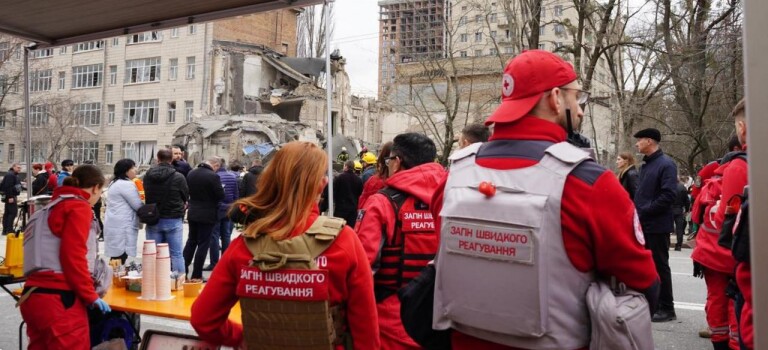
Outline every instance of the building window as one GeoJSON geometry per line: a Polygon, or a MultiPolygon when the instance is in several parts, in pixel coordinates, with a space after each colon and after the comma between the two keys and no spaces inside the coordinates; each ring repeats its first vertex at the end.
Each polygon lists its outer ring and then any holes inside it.
{"type": "Polygon", "coordinates": [[[478,32],[476,33],[475,34],[475,42],[481,42],[482,40],[483,34],[482,32],[478,32]]]}
{"type": "Polygon", "coordinates": [[[124,82],[125,84],[160,81],[160,75],[161,61],[160,57],[153,57],[155,58],[150,58],[131,60],[126,61],[125,77],[124,82]]]}
{"type": "MultiPolygon", "coordinates": [[[[0,129],[4,129],[5,128],[6,120],[6,113],[4,109],[0,108],[0,129]]],[[[3,157],[0,157],[0,162],[2,158],[3,157]]]]}
{"type": "Polygon", "coordinates": [[[108,144],[106,145],[105,146],[105,163],[108,164],[113,164],[114,160],[114,151],[113,146],[112,144],[108,144]]]}
{"type": "Polygon", "coordinates": [[[62,55],[66,54],[67,52],[67,46],[65,45],[66,46],[61,46],[59,50],[59,54],[62,55]]]}
{"type": "Polygon", "coordinates": [[[287,54],[289,49],[289,44],[285,43],[281,43],[282,53],[287,54]]]}
{"type": "Polygon", "coordinates": [[[563,6],[561,5],[555,5],[554,8],[554,15],[557,16],[562,16],[563,14],[563,6]]]}
{"type": "MultiPolygon", "coordinates": [[[[18,86],[17,82],[5,75],[0,75],[0,96],[1,96],[6,93],[17,92],[18,92],[18,86]]],[[[19,77],[15,79],[20,79],[20,77],[19,77]]]]}
{"type": "Polygon", "coordinates": [[[467,11],[467,6],[465,5],[463,6],[461,6],[461,11],[467,11]]]}
{"type": "Polygon", "coordinates": [[[0,42],[0,61],[5,61],[5,60],[10,58],[12,51],[11,44],[8,42],[0,42]]]}
{"type": "Polygon", "coordinates": [[[189,25],[188,29],[188,33],[189,35],[193,35],[197,33],[196,32],[197,29],[195,24],[191,24],[193,25],[189,25]]]}
{"type": "Polygon", "coordinates": [[[114,125],[115,119],[115,106],[114,104],[110,104],[107,106],[108,112],[108,125],[114,125]]]}
{"type": "Polygon", "coordinates": [[[562,46],[563,48],[563,42],[556,42],[555,47],[557,49],[561,48],[562,46]]]}
{"type": "Polygon", "coordinates": [[[538,46],[539,49],[541,50],[545,50],[545,45],[544,43],[540,43],[538,46]]]}
{"type": "Polygon", "coordinates": [[[467,21],[467,17],[466,16],[462,16],[459,21],[458,25],[460,26],[465,25],[467,21]]]}
{"type": "Polygon", "coordinates": [[[480,15],[476,15],[475,17],[475,21],[476,23],[480,23],[482,20],[482,16],[480,15]]]}
{"type": "Polygon", "coordinates": [[[133,159],[137,164],[137,165],[148,164],[153,160],[154,154],[157,149],[157,141],[141,141],[139,142],[122,142],[123,158],[133,159]]]}
{"type": "Polygon", "coordinates": [[[52,69],[46,69],[48,70],[35,71],[30,74],[30,91],[34,92],[39,91],[50,91],[51,87],[52,73],[52,69]]]}
{"type": "Polygon", "coordinates": [[[110,75],[110,86],[113,86],[117,84],[117,66],[115,65],[113,65],[109,67],[110,71],[109,73],[110,75]]]}
{"type": "Polygon", "coordinates": [[[78,105],[78,119],[80,125],[100,125],[101,102],[95,102],[93,103],[82,103],[78,105]]]}
{"type": "Polygon", "coordinates": [[[491,38],[496,38],[497,36],[497,31],[491,31],[490,34],[491,38]]]}
{"type": "Polygon", "coordinates": [[[185,101],[185,122],[191,122],[193,118],[193,101],[185,101]]]}
{"type": "Polygon", "coordinates": [[[176,101],[172,101],[167,103],[168,107],[168,110],[167,123],[175,123],[176,113],[176,101]]]}
{"type": "Polygon", "coordinates": [[[171,58],[173,59],[169,59],[169,80],[175,80],[177,79],[178,71],[178,59],[176,58],[171,58]]]}
{"type": "Polygon", "coordinates": [[[2,162],[2,154],[4,147],[4,143],[0,142],[0,162],[2,162]]]}
{"type": "Polygon", "coordinates": [[[541,19],[547,18],[546,17],[546,7],[542,6],[541,5],[540,18],[541,19]]]}
{"type": "Polygon", "coordinates": [[[66,87],[66,81],[65,77],[66,73],[64,72],[59,72],[58,74],[59,80],[59,84],[58,89],[60,90],[64,90],[66,87]]]}
{"type": "Polygon", "coordinates": [[[41,163],[46,161],[46,157],[45,156],[47,152],[47,150],[44,143],[42,142],[32,142],[31,146],[32,162],[39,162],[41,163]]]}
{"type": "Polygon", "coordinates": [[[467,52],[468,51],[460,51],[460,57],[468,57],[467,52]]]}
{"type": "Polygon", "coordinates": [[[96,40],[98,41],[94,41],[84,42],[73,45],[73,53],[84,52],[91,51],[100,50],[103,48],[104,44],[104,40],[96,40]]]}
{"type": "Polygon", "coordinates": [[[98,87],[102,85],[103,69],[103,64],[95,64],[91,65],[72,67],[72,88],[83,88],[98,87]]]}
{"type": "Polygon", "coordinates": [[[195,77],[195,58],[196,57],[192,56],[191,57],[187,57],[187,66],[186,79],[194,79],[195,77]]]}
{"type": "Polygon", "coordinates": [[[53,56],[53,50],[52,48],[49,48],[45,49],[41,49],[32,51],[32,58],[44,58],[53,56]]]}
{"type": "Polygon", "coordinates": [[[179,29],[177,28],[172,28],[171,31],[171,38],[178,38],[179,34],[179,29]]]}
{"type": "Polygon", "coordinates": [[[124,101],[124,105],[123,124],[133,125],[142,124],[157,124],[158,108],[158,102],[157,98],[152,100],[144,100],[124,101]]]}
{"type": "Polygon", "coordinates": [[[127,38],[127,44],[135,44],[149,42],[157,42],[162,41],[162,36],[161,32],[157,31],[151,31],[129,35],[127,38]]]}
{"type": "Polygon", "coordinates": [[[539,29],[539,35],[545,35],[545,25],[541,25],[539,29]]]}
{"type": "Polygon", "coordinates": [[[34,105],[30,107],[30,123],[31,127],[41,127],[47,125],[49,116],[48,117],[47,105],[34,105]]]}
{"type": "Polygon", "coordinates": [[[76,163],[82,163],[87,160],[91,160],[95,162],[98,158],[99,141],[84,141],[82,142],[74,142],[70,145],[71,155],[71,159],[76,163]]]}
{"type": "Polygon", "coordinates": [[[555,33],[555,34],[560,35],[565,34],[565,29],[564,25],[560,24],[556,24],[554,29],[555,33]]]}
{"type": "Polygon", "coordinates": [[[477,57],[483,56],[482,51],[483,50],[478,49],[477,51],[476,49],[474,55],[477,57]]]}
{"type": "Polygon", "coordinates": [[[493,48],[491,48],[490,51],[490,55],[497,55],[498,53],[497,49],[493,48]]]}
{"type": "Polygon", "coordinates": [[[497,23],[498,19],[497,13],[492,13],[491,15],[490,13],[489,19],[490,23],[497,23]]]}
{"type": "Polygon", "coordinates": [[[460,42],[465,43],[468,41],[468,35],[466,34],[460,34],[460,42]]]}
{"type": "Polygon", "coordinates": [[[9,144],[8,149],[8,161],[9,163],[13,163],[15,160],[15,145],[13,144],[9,144]]]}
{"type": "Polygon", "coordinates": [[[119,39],[120,38],[116,37],[112,39],[112,46],[114,47],[119,46],[119,39]]]}

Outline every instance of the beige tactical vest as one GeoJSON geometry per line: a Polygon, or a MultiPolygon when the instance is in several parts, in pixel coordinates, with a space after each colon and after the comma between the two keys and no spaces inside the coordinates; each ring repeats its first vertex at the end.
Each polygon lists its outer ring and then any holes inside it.
{"type": "Polygon", "coordinates": [[[433,329],[452,328],[466,334],[500,344],[527,349],[574,349],[588,346],[590,337],[589,318],[585,298],[587,288],[594,277],[574,269],[565,251],[561,229],[561,198],[567,175],[590,156],[583,151],[563,142],[548,147],[542,159],[537,165],[521,169],[499,170],[480,167],[475,164],[475,155],[482,145],[476,144],[455,153],[445,189],[442,212],[441,241],[438,253],[433,329]],[[494,196],[488,198],[477,189],[482,181],[495,183],[497,190],[494,196]]]}
{"type": "MultiPolygon", "coordinates": [[[[279,350],[332,350],[335,344],[351,343],[351,339],[343,335],[346,322],[343,307],[339,306],[330,307],[328,299],[307,301],[305,297],[313,292],[303,287],[322,278],[326,288],[331,284],[320,272],[326,272],[318,269],[315,259],[331,245],[346,224],[343,219],[319,216],[310,228],[302,235],[289,239],[277,241],[266,235],[259,235],[254,238],[245,238],[247,246],[253,255],[250,273],[255,274],[267,280],[277,281],[286,287],[256,283],[248,287],[262,293],[263,297],[240,297],[245,341],[249,349],[279,350]],[[301,270],[310,270],[302,274],[301,270]]],[[[244,275],[241,271],[241,283],[244,275]]]]}

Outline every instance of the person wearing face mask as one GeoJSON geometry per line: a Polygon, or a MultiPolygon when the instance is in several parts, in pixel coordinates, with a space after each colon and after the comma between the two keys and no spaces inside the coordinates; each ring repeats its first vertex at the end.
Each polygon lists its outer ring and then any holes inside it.
{"type": "Polygon", "coordinates": [[[133,181],[136,176],[137,169],[134,161],[130,159],[121,159],[114,165],[114,178],[109,187],[104,225],[105,255],[115,259],[120,259],[124,264],[128,256],[137,257],[137,240],[140,224],[137,214],[138,209],[143,205],[138,191],[133,181]]]}
{"type": "Polygon", "coordinates": [[[190,323],[201,339],[210,344],[252,349],[333,349],[376,350],[380,348],[372,274],[362,246],[355,232],[340,219],[320,216],[318,205],[320,194],[328,183],[327,172],[328,156],[320,147],[308,142],[295,141],[286,144],[276,153],[259,178],[267,185],[253,195],[236,201],[229,213],[233,222],[246,226],[242,234],[234,239],[211,274],[210,280],[192,306],[190,323]],[[227,319],[230,311],[239,300],[242,313],[242,324],[227,319]]]}
{"type": "Polygon", "coordinates": [[[411,280],[419,275],[420,271],[435,256],[437,245],[437,236],[434,231],[434,221],[429,206],[432,196],[445,172],[441,165],[433,161],[436,155],[436,147],[432,140],[423,134],[413,133],[403,133],[393,139],[390,154],[385,160],[389,175],[384,181],[386,187],[369,197],[358,213],[356,229],[374,272],[374,290],[377,303],[382,349],[420,349],[419,345],[405,333],[400,314],[400,302],[396,293],[411,280]]]}
{"type": "Polygon", "coordinates": [[[513,58],[505,68],[501,87],[502,103],[485,123],[494,127],[489,142],[473,144],[452,154],[449,174],[437,190],[431,206],[440,240],[436,263],[433,329],[449,330],[452,349],[508,350],[513,349],[588,349],[591,341],[590,318],[586,298],[588,286],[598,278],[615,277],[617,281],[644,294],[653,310],[658,293],[659,282],[650,252],[645,250],[634,206],[614,174],[594,161],[587,152],[566,141],[580,139],[577,132],[584,116],[581,105],[588,102],[589,93],[582,90],[572,65],[553,53],[541,50],[528,50],[513,58]]]}
{"type": "Polygon", "coordinates": [[[91,165],[82,165],[63,181],[62,185],[54,191],[51,204],[37,212],[46,215],[33,217],[28,227],[35,225],[47,225],[33,230],[36,236],[25,243],[25,274],[27,278],[20,302],[20,310],[27,327],[29,342],[28,349],[90,349],[87,308],[97,308],[105,314],[111,311],[109,305],[97,295],[92,276],[98,249],[97,240],[99,229],[91,208],[100,197],[105,179],[98,167],[91,165]],[[46,221],[36,222],[40,217],[46,221]]]}

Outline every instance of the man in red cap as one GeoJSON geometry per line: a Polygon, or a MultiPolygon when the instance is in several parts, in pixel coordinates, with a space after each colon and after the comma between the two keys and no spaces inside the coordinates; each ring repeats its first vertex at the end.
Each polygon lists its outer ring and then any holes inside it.
{"type": "Polygon", "coordinates": [[[452,154],[450,172],[433,199],[433,213],[440,231],[440,246],[436,262],[434,329],[452,329],[452,349],[587,349],[590,344],[589,317],[585,297],[589,283],[599,277],[612,277],[645,295],[654,311],[660,283],[650,253],[644,249],[643,235],[633,203],[611,172],[599,165],[582,150],[565,141],[579,139],[578,130],[583,114],[581,105],[587,102],[589,94],[582,90],[572,65],[553,53],[540,50],[529,50],[512,59],[505,69],[502,82],[502,104],[485,122],[495,126],[488,142],[469,146],[452,154]]]}

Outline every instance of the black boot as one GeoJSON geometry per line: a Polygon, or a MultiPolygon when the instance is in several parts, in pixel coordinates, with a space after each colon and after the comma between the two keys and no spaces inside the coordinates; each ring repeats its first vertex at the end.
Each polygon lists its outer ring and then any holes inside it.
{"type": "Polygon", "coordinates": [[[729,341],[722,341],[718,342],[712,342],[714,350],[730,350],[729,345],[729,341]]]}

